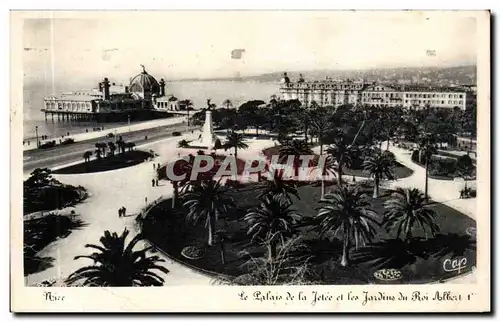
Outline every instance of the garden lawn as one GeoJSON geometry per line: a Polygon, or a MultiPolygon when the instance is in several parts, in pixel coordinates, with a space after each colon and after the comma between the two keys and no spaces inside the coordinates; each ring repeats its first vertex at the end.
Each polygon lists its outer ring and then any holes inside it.
{"type": "Polygon", "coordinates": [[[73,165],[56,170],[53,171],[54,174],[77,174],[101,172],[106,171],[115,170],[136,165],[154,156],[151,153],[139,150],[134,150],[123,153],[116,153],[116,155],[104,157],[100,160],[94,159],[89,162],[85,162],[73,165]]]}
{"type": "MultiPolygon", "coordinates": [[[[468,266],[461,273],[470,271],[476,260],[475,238],[466,233],[468,228],[476,228],[476,222],[460,212],[441,204],[430,205],[437,213],[436,222],[442,230],[436,237],[425,239],[425,234],[420,228],[413,231],[414,239],[407,243],[395,238],[396,231],[386,231],[383,227],[379,227],[370,248],[350,249],[351,265],[345,269],[339,265],[343,245],[339,239],[328,240],[320,237],[316,229],[315,217],[319,209],[320,189],[319,183],[311,183],[298,187],[300,199],[294,198],[294,207],[303,217],[302,223],[297,226],[298,232],[308,249],[303,255],[309,256],[312,267],[312,282],[323,284],[354,284],[381,283],[372,276],[376,270],[382,268],[396,268],[402,270],[403,278],[396,283],[427,283],[457,276],[457,271],[450,272],[443,270],[443,261],[447,259],[466,257],[468,266]]],[[[263,247],[250,245],[250,238],[245,234],[249,226],[241,219],[251,207],[258,206],[258,183],[252,183],[238,189],[231,189],[226,193],[235,200],[238,208],[218,221],[216,229],[224,231],[226,238],[224,245],[226,264],[222,266],[219,246],[207,247],[208,234],[203,222],[195,226],[185,220],[186,210],[181,207],[172,212],[169,200],[155,206],[143,222],[143,231],[147,239],[160,248],[171,257],[188,265],[214,275],[221,274],[237,276],[247,272],[242,266],[250,257],[244,254],[245,249],[254,256],[266,256],[263,247]],[[193,245],[204,247],[206,251],[203,258],[194,261],[181,256],[182,248],[193,245]]],[[[364,186],[372,207],[379,215],[382,222],[384,209],[383,204],[388,198],[387,192],[383,192],[380,198],[375,200],[370,197],[372,191],[371,182],[358,184],[364,186]]]]}

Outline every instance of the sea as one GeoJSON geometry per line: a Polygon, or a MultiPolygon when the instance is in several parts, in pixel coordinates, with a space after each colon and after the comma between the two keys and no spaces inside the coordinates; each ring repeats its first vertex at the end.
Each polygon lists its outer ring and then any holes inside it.
{"type": "MultiPolygon", "coordinates": [[[[38,126],[38,135],[46,135],[50,137],[58,137],[62,135],[83,133],[87,130],[91,131],[96,127],[102,127],[110,129],[128,124],[123,122],[104,123],[90,122],[64,121],[59,122],[55,117],[53,122],[49,116],[46,121],[42,110],[44,97],[53,95],[58,97],[61,93],[94,88],[93,84],[83,85],[73,85],[69,82],[64,82],[63,85],[55,86],[41,82],[24,83],[23,94],[23,136],[25,140],[33,140],[36,136],[35,126],[38,126]]],[[[207,98],[218,107],[225,107],[222,103],[228,98],[236,108],[248,100],[258,100],[269,101],[271,95],[279,95],[279,83],[275,82],[240,81],[219,80],[221,81],[174,81],[167,84],[166,92],[175,96],[180,100],[190,99],[193,103],[195,109],[207,107],[207,98]]]]}

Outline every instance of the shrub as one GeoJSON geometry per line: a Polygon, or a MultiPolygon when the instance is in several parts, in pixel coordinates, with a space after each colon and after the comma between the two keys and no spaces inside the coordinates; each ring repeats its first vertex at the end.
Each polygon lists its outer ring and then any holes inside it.
{"type": "Polygon", "coordinates": [[[457,160],[453,158],[439,158],[433,157],[431,162],[429,166],[429,174],[435,176],[440,176],[453,177],[456,171],[457,167],[457,160]]]}
{"type": "Polygon", "coordinates": [[[175,131],[173,133],[172,131],[172,136],[181,136],[181,132],[175,131]]]}

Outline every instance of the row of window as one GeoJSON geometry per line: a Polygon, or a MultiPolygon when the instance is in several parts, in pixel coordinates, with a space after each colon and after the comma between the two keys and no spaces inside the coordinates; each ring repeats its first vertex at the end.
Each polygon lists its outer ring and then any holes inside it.
{"type": "Polygon", "coordinates": [[[59,103],[51,102],[47,102],[45,103],[46,109],[60,109],[58,110],[64,109],[66,110],[70,108],[75,109],[80,109],[78,110],[85,109],[89,109],[91,108],[91,104],[90,102],[84,103],[80,103],[58,102],[59,103]]]}
{"type": "MultiPolygon", "coordinates": [[[[366,92],[362,92],[362,95],[368,97],[403,97],[405,94],[407,98],[440,98],[459,99],[463,99],[465,94],[455,94],[423,93],[416,93],[394,92],[386,92],[382,93],[378,92],[368,92],[364,91],[366,92]]],[[[357,95],[357,92],[350,93],[345,94],[352,94],[357,95]]],[[[309,95],[307,94],[297,93],[300,95],[309,95]]]]}

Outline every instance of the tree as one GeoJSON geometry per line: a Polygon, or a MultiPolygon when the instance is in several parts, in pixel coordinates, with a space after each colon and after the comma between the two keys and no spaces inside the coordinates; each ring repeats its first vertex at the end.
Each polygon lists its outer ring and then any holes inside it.
{"type": "Polygon", "coordinates": [[[187,99],[180,101],[180,105],[184,106],[187,112],[187,125],[189,129],[190,123],[190,111],[192,108],[193,104],[191,100],[187,99]]]}
{"type": "Polygon", "coordinates": [[[294,226],[301,218],[292,207],[292,203],[277,196],[271,196],[267,195],[262,201],[259,207],[255,208],[248,212],[244,219],[248,224],[248,230],[247,234],[252,236],[252,242],[254,242],[258,239],[268,239],[270,244],[270,249],[268,256],[270,260],[274,259],[276,255],[276,251],[278,243],[284,243],[285,239],[291,236],[294,232],[294,226]]]}
{"type": "Polygon", "coordinates": [[[237,133],[233,131],[233,133],[232,131],[228,137],[227,135],[226,141],[224,144],[225,151],[231,148],[234,148],[234,153],[235,159],[237,159],[237,155],[238,149],[247,149],[249,145],[244,142],[244,136],[241,134],[237,133]]]}
{"type": "Polygon", "coordinates": [[[105,156],[106,149],[107,147],[106,143],[102,143],[98,142],[99,143],[95,143],[95,145],[96,149],[100,149],[102,151],[101,154],[103,156],[105,156]]]}
{"type": "Polygon", "coordinates": [[[396,176],[394,172],[395,159],[394,154],[388,151],[382,152],[378,149],[373,151],[371,155],[367,157],[363,163],[363,167],[365,172],[369,174],[374,180],[374,189],[373,198],[378,198],[379,192],[380,181],[384,179],[391,180],[395,180],[396,176]]]}
{"type": "MultiPolygon", "coordinates": [[[[317,108],[313,113],[311,125],[312,129],[316,134],[318,138],[318,142],[320,146],[320,157],[324,156],[323,155],[323,151],[324,139],[325,134],[332,130],[330,121],[326,109],[322,108],[317,108]]],[[[325,159],[321,182],[321,199],[325,198],[324,197],[325,191],[325,185],[324,176],[329,173],[332,173],[332,170],[334,170],[333,158],[329,157],[325,159]]]]}
{"type": "Polygon", "coordinates": [[[96,159],[99,160],[101,160],[102,157],[102,153],[101,148],[100,150],[99,148],[95,150],[96,159]]]}
{"type": "Polygon", "coordinates": [[[114,142],[108,142],[108,146],[111,154],[113,157],[116,150],[116,146],[114,142]]]}
{"type": "Polygon", "coordinates": [[[46,168],[36,168],[32,173],[31,171],[30,177],[25,181],[25,185],[31,189],[32,188],[37,188],[50,185],[53,184],[60,184],[57,180],[52,177],[52,172],[50,169],[46,168]]]}
{"type": "Polygon", "coordinates": [[[319,223],[319,229],[322,236],[327,235],[335,238],[341,232],[340,238],[343,240],[343,249],[341,265],[345,267],[349,264],[349,250],[353,241],[356,249],[361,246],[372,240],[375,235],[376,227],[378,224],[376,212],[368,208],[369,204],[365,194],[361,193],[357,188],[346,185],[342,185],[332,194],[325,196],[325,200],[320,201],[323,205],[317,216],[319,223]]]}
{"type": "Polygon", "coordinates": [[[183,139],[179,141],[177,145],[178,148],[189,148],[189,141],[188,141],[184,139],[183,139]]]}
{"type": "Polygon", "coordinates": [[[391,198],[385,202],[384,207],[386,208],[385,217],[385,225],[388,230],[397,230],[397,239],[404,233],[404,240],[409,241],[412,237],[412,231],[414,227],[419,226],[424,230],[427,237],[427,232],[426,228],[428,228],[433,236],[439,231],[439,227],[435,222],[436,213],[428,206],[424,195],[419,189],[413,188],[404,189],[402,188],[398,188],[393,191],[391,198]]]}
{"type": "MultiPolygon", "coordinates": [[[[286,162],[288,156],[294,156],[294,162],[293,166],[295,171],[295,176],[297,180],[299,176],[299,170],[301,163],[300,156],[305,155],[312,155],[313,153],[307,142],[300,140],[293,140],[287,142],[282,146],[280,147],[279,152],[279,157],[281,162],[286,162]]],[[[310,165],[306,165],[307,168],[310,165]]]]}
{"type": "Polygon", "coordinates": [[[429,165],[431,161],[433,153],[434,154],[438,152],[435,146],[435,137],[430,134],[423,134],[419,139],[419,157],[422,164],[422,157],[425,161],[425,199],[428,200],[428,183],[429,165]]]}
{"type": "MultiPolygon", "coordinates": [[[[267,256],[261,257],[254,257],[247,250],[243,253],[251,258],[243,264],[249,273],[232,278],[222,277],[215,281],[223,284],[238,285],[311,285],[310,276],[311,272],[310,257],[296,255],[297,251],[307,250],[307,248],[304,244],[300,243],[300,237],[289,238],[284,244],[281,244],[275,257],[271,259],[267,256]]],[[[269,240],[264,240],[263,243],[269,254],[271,247],[269,240]]],[[[268,239],[272,240],[272,236],[268,239]]]]}
{"type": "Polygon", "coordinates": [[[339,185],[342,185],[342,177],[343,169],[344,165],[350,166],[352,160],[351,158],[354,148],[348,143],[344,131],[338,130],[332,138],[333,144],[328,147],[326,152],[332,156],[337,162],[338,166],[338,181],[339,185]]]}
{"type": "Polygon", "coordinates": [[[117,148],[118,146],[119,151],[122,151],[119,153],[125,153],[126,145],[126,144],[122,139],[120,135],[120,139],[116,142],[117,148]]]}
{"type": "Polygon", "coordinates": [[[85,161],[83,162],[90,162],[90,157],[92,156],[92,152],[90,151],[86,151],[85,153],[84,151],[83,157],[85,161]]]}
{"type": "Polygon", "coordinates": [[[300,199],[298,192],[293,181],[283,180],[282,175],[279,171],[274,171],[272,180],[267,180],[262,183],[260,189],[258,196],[261,200],[269,196],[273,197],[275,196],[282,199],[292,202],[291,196],[293,195],[298,199],[300,199]]]}
{"type": "Polygon", "coordinates": [[[467,180],[471,180],[470,179],[473,175],[475,168],[475,167],[471,158],[469,155],[463,155],[458,158],[456,172],[458,176],[464,180],[464,189],[467,190],[467,180]]]}
{"type": "Polygon", "coordinates": [[[223,102],[223,106],[224,104],[228,110],[231,106],[232,108],[232,104],[231,100],[227,99],[226,98],[223,102]]]}
{"type": "Polygon", "coordinates": [[[157,256],[147,256],[146,252],[153,248],[151,246],[137,251],[132,250],[142,238],[141,234],[136,236],[127,245],[125,242],[129,232],[126,228],[119,237],[116,232],[112,234],[106,230],[100,240],[101,245],[88,244],[84,246],[97,251],[89,255],[76,256],[75,260],[82,258],[87,258],[93,261],[94,264],[80,268],[71,274],[66,281],[70,285],[82,280],[84,286],[114,287],[137,286],[162,286],[165,280],[152,270],[157,270],[167,274],[169,271],[164,267],[157,264],[165,261],[157,256]]]}
{"type": "Polygon", "coordinates": [[[187,219],[191,221],[196,225],[200,220],[204,220],[205,224],[208,229],[208,245],[212,246],[214,243],[214,234],[216,230],[216,223],[220,215],[227,213],[228,209],[235,205],[231,198],[225,196],[225,189],[221,186],[220,181],[208,180],[194,183],[189,183],[190,186],[187,190],[183,197],[184,201],[183,205],[188,208],[188,212],[187,219]]]}

